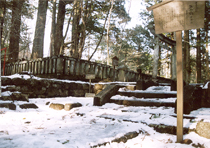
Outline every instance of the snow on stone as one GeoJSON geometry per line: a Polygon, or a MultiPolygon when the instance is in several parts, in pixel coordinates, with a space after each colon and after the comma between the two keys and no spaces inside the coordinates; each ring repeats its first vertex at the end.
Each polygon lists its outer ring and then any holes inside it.
{"type": "MultiPolygon", "coordinates": [[[[107,103],[102,106],[93,106],[93,98],[77,97],[58,97],[56,98],[39,98],[29,99],[29,103],[34,103],[40,108],[36,109],[20,109],[19,105],[26,103],[21,101],[14,101],[17,107],[15,111],[4,108],[0,108],[0,147],[6,148],[8,147],[35,148],[39,147],[52,148],[88,148],[92,146],[106,142],[109,142],[116,138],[118,138],[129,132],[138,131],[144,131],[144,133],[140,133],[137,137],[131,139],[124,143],[118,143],[114,142],[108,143],[100,148],[127,148],[125,147],[137,148],[141,147],[146,148],[158,148],[162,147],[173,148],[177,147],[188,148],[193,148],[193,146],[184,144],[176,143],[176,135],[172,135],[165,133],[159,133],[147,125],[150,124],[160,124],[176,126],[177,121],[174,112],[174,108],[170,107],[138,107],[118,105],[113,103],[107,103]],[[59,111],[49,108],[48,102],[53,103],[59,103],[63,104],[68,103],[74,103],[78,102],[82,104],[82,107],[74,108],[69,111],[61,110],[59,111]]],[[[183,120],[183,126],[191,129],[195,128],[197,122],[203,120],[210,123],[210,108],[200,108],[200,109],[193,111],[188,115],[196,118],[194,120],[186,119],[183,120]]],[[[199,143],[206,148],[210,148],[210,140],[199,136],[195,132],[191,132],[183,136],[184,139],[188,138],[192,140],[195,144],[199,143]]],[[[152,87],[145,91],[150,91],[152,92],[157,91],[169,92],[169,87],[163,86],[165,87],[152,87]]],[[[112,98],[123,99],[137,99],[133,97],[122,98],[124,97],[117,95],[112,98]]],[[[157,101],[174,101],[176,98],[170,98],[168,99],[160,99],[157,101]]],[[[9,77],[11,78],[18,77],[22,78],[22,76],[17,74],[9,77]]],[[[23,78],[27,79],[31,76],[24,75],[23,78]]],[[[9,92],[5,92],[7,95],[9,92]]]]}

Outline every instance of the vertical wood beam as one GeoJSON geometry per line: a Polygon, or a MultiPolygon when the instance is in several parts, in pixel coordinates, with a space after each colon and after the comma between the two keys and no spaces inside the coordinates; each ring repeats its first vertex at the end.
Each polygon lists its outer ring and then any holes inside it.
{"type": "Polygon", "coordinates": [[[183,68],[182,61],[183,63],[182,52],[182,31],[177,31],[176,34],[176,43],[177,59],[177,142],[180,143],[183,139],[183,68]]]}

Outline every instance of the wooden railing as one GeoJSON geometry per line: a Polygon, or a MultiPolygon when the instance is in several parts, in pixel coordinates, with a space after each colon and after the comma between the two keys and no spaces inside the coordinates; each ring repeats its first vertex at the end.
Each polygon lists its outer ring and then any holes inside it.
{"type": "MultiPolygon", "coordinates": [[[[100,80],[108,78],[113,79],[114,77],[114,72],[115,74],[115,80],[119,80],[119,73],[120,69],[117,69],[114,71],[113,67],[108,65],[98,63],[84,60],[80,59],[76,59],[71,57],[61,56],[52,56],[54,57],[49,57],[37,59],[36,60],[24,61],[17,62],[13,63],[9,63],[5,65],[5,74],[3,75],[11,75],[16,73],[20,73],[24,71],[28,71],[29,72],[33,75],[44,77],[48,77],[57,78],[84,80],[86,74],[91,72],[95,74],[96,78],[96,80],[100,80]]],[[[137,81],[140,77],[140,75],[136,72],[129,70],[123,70],[125,74],[126,80],[127,81],[137,81]]]]}

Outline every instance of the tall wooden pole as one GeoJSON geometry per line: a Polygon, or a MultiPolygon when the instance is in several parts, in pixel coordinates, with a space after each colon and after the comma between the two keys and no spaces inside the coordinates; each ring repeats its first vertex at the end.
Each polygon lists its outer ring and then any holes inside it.
{"type": "Polygon", "coordinates": [[[183,68],[182,49],[182,31],[177,31],[176,34],[176,43],[177,59],[177,142],[180,143],[183,139],[183,68]]]}

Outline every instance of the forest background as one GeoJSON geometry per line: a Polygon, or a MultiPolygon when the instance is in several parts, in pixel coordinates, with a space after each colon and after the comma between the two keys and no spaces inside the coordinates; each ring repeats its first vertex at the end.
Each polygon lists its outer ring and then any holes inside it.
{"type": "MultiPolygon", "coordinates": [[[[141,69],[143,73],[149,74],[153,74],[153,68],[157,63],[157,75],[168,78],[173,78],[172,73],[172,69],[173,63],[171,59],[174,53],[173,47],[159,40],[155,35],[151,33],[151,26],[154,26],[154,20],[152,12],[148,12],[145,8],[161,2],[161,0],[47,0],[0,0],[0,7],[1,48],[8,47],[6,62],[15,62],[22,59],[28,60],[57,55],[62,55],[94,61],[111,65],[111,58],[116,55],[119,59],[119,65],[124,65],[133,70],[141,69]],[[158,62],[154,62],[154,48],[158,46],[158,62]]],[[[189,83],[200,83],[209,79],[209,53],[210,7],[210,1],[205,1],[205,16],[204,20],[205,24],[204,28],[192,30],[183,31],[183,38],[184,80],[189,83]]],[[[174,33],[165,33],[164,36],[175,41],[174,33]]],[[[3,60],[4,51],[1,54],[3,60]]]]}

